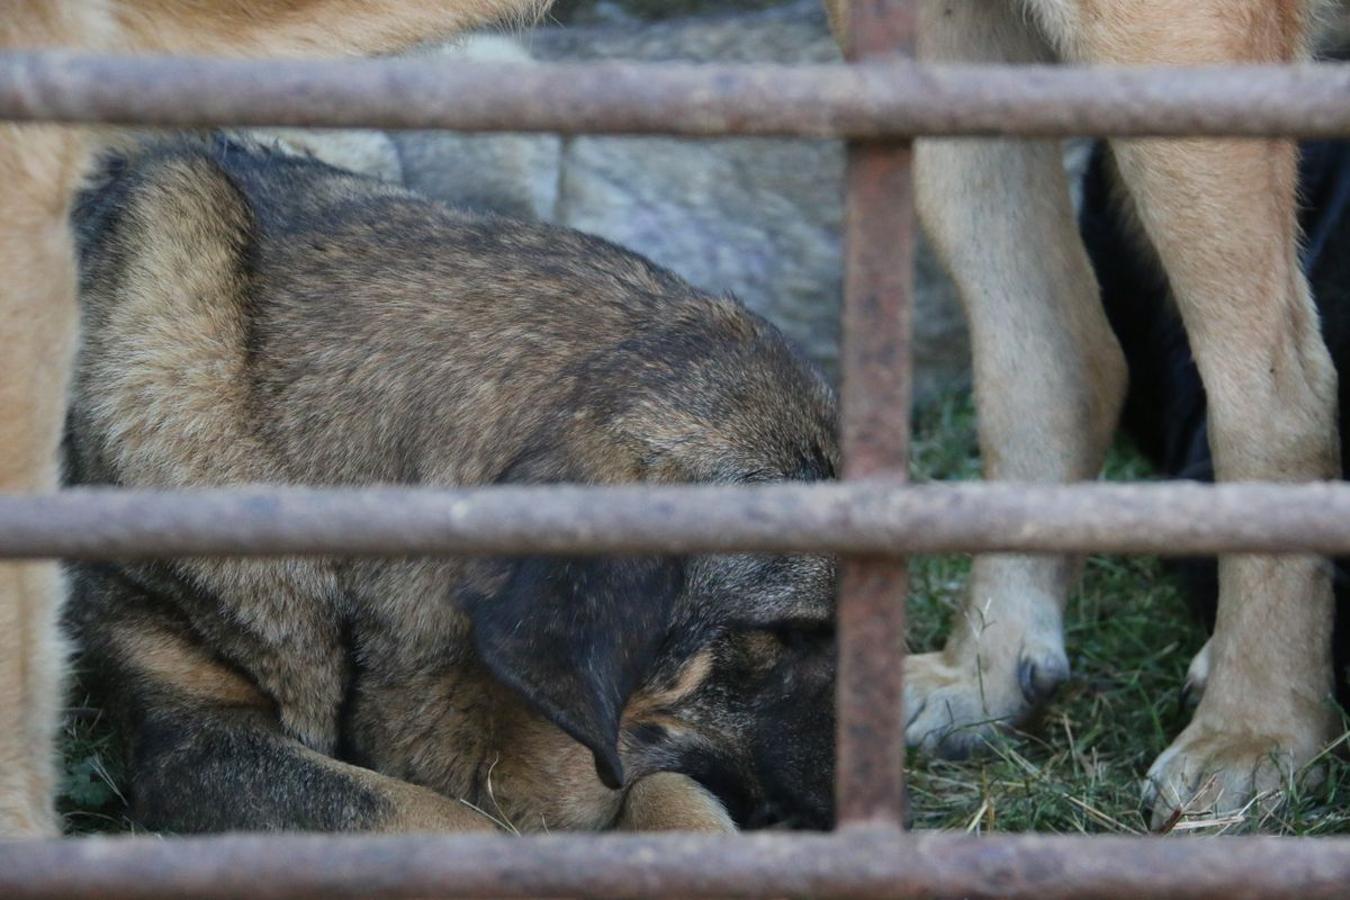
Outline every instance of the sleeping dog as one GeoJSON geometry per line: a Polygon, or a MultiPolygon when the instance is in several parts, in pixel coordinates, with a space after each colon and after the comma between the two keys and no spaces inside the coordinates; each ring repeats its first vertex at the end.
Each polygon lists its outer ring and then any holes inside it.
{"type": "MultiPolygon", "coordinates": [[[[708,296],[635,255],[577,232],[449,210],[400,189],[303,159],[220,139],[158,143],[110,159],[76,211],[85,343],[78,356],[66,447],[70,484],[172,489],[260,482],[339,486],[813,481],[833,477],[837,464],[834,398],[824,379],[774,328],[730,299],[708,296]]],[[[687,558],[333,559],[204,560],[74,566],[70,617],[95,683],[128,737],[133,815],[150,828],[189,832],[238,829],[389,830],[731,829],[734,824],[831,822],[835,563],[816,556],[711,555],[687,558]]]]}

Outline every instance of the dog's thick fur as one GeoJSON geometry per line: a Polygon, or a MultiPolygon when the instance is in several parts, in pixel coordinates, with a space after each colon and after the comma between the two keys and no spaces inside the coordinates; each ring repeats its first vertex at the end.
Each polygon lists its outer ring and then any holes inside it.
{"type": "MultiPolygon", "coordinates": [[[[729,299],[710,298],[636,256],[580,233],[451,211],[406,192],[316,163],[221,140],[208,145],[180,143],[113,160],[106,181],[77,207],[85,339],[76,364],[66,456],[73,483],[165,488],[259,482],[325,485],[688,482],[734,483],[831,478],[837,462],[831,389],[774,328],[729,299]]],[[[74,567],[71,613],[87,662],[130,738],[130,784],[136,817],[151,827],[182,831],[276,828],[331,829],[490,828],[481,810],[517,829],[730,828],[724,803],[742,824],[784,815],[806,825],[829,825],[832,781],[834,564],[825,558],[737,555],[682,558],[187,561],[74,567]]]]}
{"type": "MultiPolygon", "coordinates": [[[[0,125],[0,296],[0,492],[47,491],[57,487],[56,453],[62,426],[70,363],[77,339],[75,272],[68,222],[69,203],[95,142],[91,133],[72,128],[0,125]]],[[[202,0],[37,0],[6,4],[0,19],[0,49],[65,48],[104,52],[191,53],[252,56],[284,56],[382,52],[496,20],[526,21],[543,11],[544,0],[202,0]]],[[[60,701],[64,650],[55,629],[62,587],[57,566],[44,564],[0,564],[0,837],[54,834],[60,826],[52,805],[55,771],[52,744],[60,701]]]]}
{"type": "MultiPolygon", "coordinates": [[[[1296,255],[1295,148],[1289,140],[1114,140],[1122,186],[1172,285],[1209,398],[1209,435],[1218,480],[1300,481],[1335,478],[1339,471],[1336,379],[1296,255]]],[[[1092,270],[1078,235],[1056,141],[921,140],[916,147],[917,208],[955,281],[970,323],[982,454],[988,478],[1034,482],[1073,482],[1097,477],[1127,386],[1125,362],[1102,308],[1092,270]]],[[[1257,792],[1280,790],[1292,770],[1312,760],[1334,733],[1328,627],[1331,603],[1329,565],[1313,556],[1224,557],[1219,566],[1221,597],[1214,633],[1206,651],[1209,680],[1191,722],[1150,770],[1145,792],[1159,824],[1177,808],[1238,810],[1257,792]]],[[[1311,0],[920,0],[920,57],[928,62],[1147,64],[1292,63],[1308,56],[1320,4],[1311,0]]],[[[975,561],[968,598],[943,651],[906,660],[908,740],[941,753],[965,753],[999,723],[1023,722],[1069,674],[1062,623],[1065,599],[1080,567],[1075,559],[990,555],[975,561]]],[[[830,0],[836,27],[845,24],[847,3],[830,0]]]]}

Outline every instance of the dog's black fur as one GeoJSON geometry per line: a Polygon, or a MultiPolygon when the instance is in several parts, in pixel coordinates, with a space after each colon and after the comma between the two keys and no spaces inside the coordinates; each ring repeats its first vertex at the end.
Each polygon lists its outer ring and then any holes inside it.
{"type": "MultiPolygon", "coordinates": [[[[1122,429],[1163,477],[1212,482],[1213,466],[1207,438],[1205,392],[1167,281],[1153,252],[1117,200],[1110,150],[1100,142],[1095,149],[1084,180],[1080,227],[1100,283],[1105,310],[1124,351],[1129,367],[1129,388],[1122,416],[1122,429]]],[[[1321,317],[1322,333],[1340,376],[1339,401],[1342,424],[1350,404],[1350,248],[1350,143],[1320,140],[1303,144],[1300,163],[1301,225],[1305,237],[1301,257],[1321,317]]],[[[1181,574],[1202,618],[1212,628],[1218,595],[1217,566],[1213,558],[1183,559],[1173,564],[1181,574]]],[[[1350,559],[1337,559],[1335,569],[1337,617],[1334,628],[1338,698],[1344,706],[1348,699],[1346,665],[1350,658],[1345,625],[1350,602],[1350,559]]],[[[1342,472],[1350,471],[1350,442],[1342,440],[1342,472]]]]}

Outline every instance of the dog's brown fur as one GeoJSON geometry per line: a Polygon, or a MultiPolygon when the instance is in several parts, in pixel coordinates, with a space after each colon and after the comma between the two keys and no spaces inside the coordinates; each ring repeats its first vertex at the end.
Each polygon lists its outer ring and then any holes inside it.
{"type": "MultiPolygon", "coordinates": [[[[0,125],[0,273],[0,491],[44,491],[56,488],[56,450],[62,424],[69,367],[77,336],[75,277],[67,219],[70,198],[82,174],[93,139],[76,128],[0,125]]],[[[67,48],[106,52],[197,53],[256,56],[282,56],[380,52],[494,20],[524,21],[542,11],[546,0],[212,0],[184,3],[173,0],[47,0],[6,4],[0,20],[0,49],[67,48]]],[[[62,589],[58,570],[51,564],[0,564],[0,836],[50,835],[59,829],[52,801],[55,769],[51,747],[59,704],[64,651],[55,626],[62,589]]]]}
{"type": "MultiPolygon", "coordinates": [[[[1295,148],[1290,141],[1189,140],[1114,141],[1122,181],[1175,291],[1211,404],[1210,438],[1219,479],[1307,481],[1337,476],[1336,380],[1295,253],[1295,148]]],[[[988,478],[1027,481],[1073,481],[1096,477],[1117,419],[1126,377],[1121,353],[1101,309],[1093,275],[1076,230],[1057,145],[1050,141],[919,141],[916,158],[919,212],[955,278],[971,325],[981,444],[988,478]]],[[[1159,823],[1182,805],[1193,811],[1239,809],[1257,792],[1278,791],[1292,770],[1311,760],[1332,734],[1329,569],[1314,557],[1243,557],[1222,560],[1220,609],[1214,636],[1191,671],[1208,684],[1192,722],[1152,768],[1145,791],[1159,823]]],[[[932,61],[1187,65],[1207,63],[1289,63],[1306,57],[1319,4],[1297,0],[921,0],[921,58],[932,61]]],[[[944,651],[907,660],[906,701],[910,742],[947,752],[963,752],[981,739],[993,721],[1019,722],[1050,696],[1069,672],[1062,631],[1063,602],[1080,566],[1072,559],[989,556],[977,560],[965,609],[944,651]]],[[[844,0],[829,0],[837,27],[847,18],[844,0]]]]}
{"type": "MultiPolygon", "coordinates": [[[[829,478],[837,464],[831,391],[773,328],[731,300],[710,297],[619,248],[571,232],[451,212],[399,189],[309,161],[220,140],[172,144],[114,158],[106,178],[78,207],[85,341],[76,366],[66,457],[73,482],[167,488],[259,482],[331,485],[751,481],[829,478]]],[[[168,830],[482,828],[494,818],[517,829],[727,829],[732,820],[711,787],[748,823],[781,811],[826,825],[831,784],[834,565],[822,558],[727,556],[686,559],[362,560],[200,560],[75,568],[71,612],[89,665],[130,738],[131,788],[138,819],[168,830]]]]}

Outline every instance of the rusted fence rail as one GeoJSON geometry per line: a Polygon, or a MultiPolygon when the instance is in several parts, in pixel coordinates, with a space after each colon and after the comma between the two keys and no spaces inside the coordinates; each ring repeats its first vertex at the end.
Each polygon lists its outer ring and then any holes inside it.
{"type": "Polygon", "coordinates": [[[826,835],[759,834],[729,839],[687,836],[409,837],[306,836],[236,836],[169,840],[97,838],[39,844],[0,844],[0,895],[9,900],[58,897],[68,900],[122,900],[126,898],[370,898],[590,896],[594,897],[820,897],[843,898],[988,897],[1054,900],[1065,898],[1285,898],[1292,900],[1343,897],[1350,880],[1350,841],[1258,837],[1227,839],[1147,839],[1112,837],[975,837],[959,835],[908,835],[889,829],[858,829],[826,835]]]}
{"type": "Polygon", "coordinates": [[[321,62],[105,57],[50,51],[0,54],[0,120],[187,126],[211,125],[430,128],[481,131],[686,135],[788,135],[854,138],[903,138],[919,135],[997,135],[1024,136],[1117,135],[1341,136],[1350,134],[1350,66],[1341,64],[1199,68],[1112,69],[1033,66],[923,66],[901,61],[852,65],[694,65],[669,63],[507,64],[418,59],[321,62]]]}
{"type": "Polygon", "coordinates": [[[46,496],[0,495],[0,558],[121,559],[172,556],[350,555],[563,553],[822,552],[880,557],[943,552],[1099,552],[1175,555],[1220,552],[1312,552],[1350,555],[1350,484],[1099,484],[1066,486],[983,483],[916,485],[868,481],[858,483],[746,486],[509,486],[444,490],[387,488],[348,490],[288,488],[240,488],[171,493],[82,488],[46,496]]]}
{"type": "MultiPolygon", "coordinates": [[[[844,481],[883,480],[897,485],[908,478],[910,440],[911,346],[914,234],[912,147],[908,141],[872,139],[847,145],[844,298],[841,314],[841,391],[840,440],[844,481]]],[[[837,673],[836,808],[839,827],[871,822],[899,828],[904,818],[905,796],[903,761],[904,731],[902,673],[908,572],[904,559],[880,554],[845,556],[841,567],[836,618],[840,652],[837,673]]],[[[885,65],[914,50],[917,4],[888,2],[856,3],[844,55],[855,65],[885,65]]]]}

